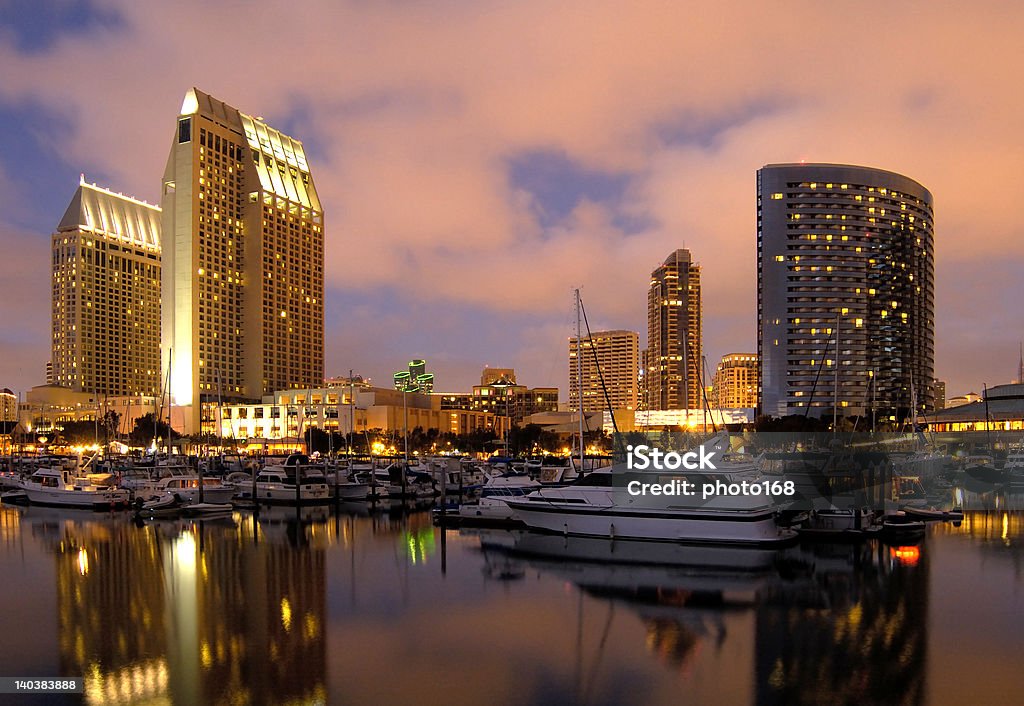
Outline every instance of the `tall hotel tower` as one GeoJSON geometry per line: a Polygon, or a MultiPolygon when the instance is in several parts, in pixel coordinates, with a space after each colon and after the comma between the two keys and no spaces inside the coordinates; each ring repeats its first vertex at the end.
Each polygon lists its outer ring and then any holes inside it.
{"type": "Polygon", "coordinates": [[[161,209],[85,182],[83,177],[52,238],[52,349],[53,383],[77,391],[113,396],[156,395],[160,388],[160,340],[161,268],[159,234],[161,209]]]}
{"type": "Polygon", "coordinates": [[[320,387],[323,383],[324,262],[323,213],[301,143],[245,113],[193,88],[185,95],[163,179],[163,307],[162,356],[170,362],[170,388],[175,405],[192,407],[185,420],[186,431],[198,430],[201,402],[257,399],[276,390],[320,387]]]}
{"type": "Polygon", "coordinates": [[[909,411],[913,395],[921,412],[933,407],[934,315],[934,244],[933,199],[929,191],[912,179],[888,171],[858,166],[822,164],[780,164],[765,166],[757,172],[758,341],[762,413],[777,416],[810,412],[818,417],[836,408],[841,416],[863,414],[869,409],[903,418],[909,411]]]}
{"type": "Polygon", "coordinates": [[[700,374],[702,354],[702,304],[699,265],[693,262],[689,250],[679,249],[669,255],[661,265],[652,272],[648,297],[648,333],[647,366],[644,376],[644,406],[652,410],[698,409],[702,407],[702,379],[700,374]]]}

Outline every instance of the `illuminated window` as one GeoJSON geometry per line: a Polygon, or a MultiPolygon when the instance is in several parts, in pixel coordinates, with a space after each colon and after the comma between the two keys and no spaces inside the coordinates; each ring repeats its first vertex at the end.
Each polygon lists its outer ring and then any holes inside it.
{"type": "Polygon", "coordinates": [[[779,200],[783,199],[783,193],[777,192],[776,192],[771,195],[772,200],[779,200]]]}

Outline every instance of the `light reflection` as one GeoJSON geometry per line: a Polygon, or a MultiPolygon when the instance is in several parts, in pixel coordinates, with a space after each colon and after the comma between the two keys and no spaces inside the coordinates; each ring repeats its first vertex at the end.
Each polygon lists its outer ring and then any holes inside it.
{"type": "Polygon", "coordinates": [[[78,565],[80,576],[86,576],[89,571],[89,563],[88,554],[85,548],[83,547],[79,549],[78,556],[78,565]]]}
{"type": "Polygon", "coordinates": [[[288,599],[286,597],[281,599],[280,608],[282,624],[286,631],[290,632],[292,621],[292,612],[291,605],[288,599]]]}

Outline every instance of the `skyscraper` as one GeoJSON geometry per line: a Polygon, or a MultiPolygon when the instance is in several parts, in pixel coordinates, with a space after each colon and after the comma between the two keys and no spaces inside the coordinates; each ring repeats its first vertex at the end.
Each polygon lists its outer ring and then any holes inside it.
{"type": "Polygon", "coordinates": [[[829,414],[835,407],[841,416],[862,414],[869,408],[899,417],[907,415],[914,397],[920,413],[933,408],[934,324],[934,230],[932,196],[920,183],[899,174],[866,167],[825,164],[767,164],[757,173],[758,343],[762,413],[772,415],[803,414],[809,405],[812,414],[829,414]]]}
{"type": "MultiPolygon", "coordinates": [[[[579,363],[582,374],[583,408],[584,412],[597,412],[607,410],[609,400],[612,410],[623,409],[636,410],[638,402],[639,336],[636,332],[621,330],[591,332],[591,336],[581,339],[582,356],[579,363]],[[605,389],[608,394],[608,402],[605,397],[605,389]]],[[[569,409],[578,411],[580,388],[577,361],[577,340],[573,336],[569,341],[569,409]]]]}
{"type": "Polygon", "coordinates": [[[659,267],[652,272],[648,297],[648,339],[647,368],[644,375],[645,390],[643,404],[650,410],[695,409],[702,407],[702,378],[700,373],[702,354],[702,306],[700,276],[700,266],[694,262],[688,249],[678,249],[669,255],[659,267]]]}
{"type": "Polygon", "coordinates": [[[193,88],[184,98],[163,180],[163,357],[171,359],[170,384],[175,404],[193,407],[185,424],[190,430],[198,428],[201,401],[257,399],[276,390],[323,386],[324,258],[323,212],[301,143],[249,115],[193,88]]]}
{"type": "Polygon", "coordinates": [[[160,208],[85,182],[83,177],[52,237],[52,383],[77,391],[113,396],[156,395],[160,388],[160,317],[161,309],[160,208]]]}

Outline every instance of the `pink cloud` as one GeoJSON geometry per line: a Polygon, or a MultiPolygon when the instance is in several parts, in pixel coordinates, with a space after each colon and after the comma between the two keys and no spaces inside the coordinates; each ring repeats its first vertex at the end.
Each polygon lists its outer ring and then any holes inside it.
{"type": "MultiPolygon", "coordinates": [[[[69,118],[74,130],[53,139],[70,164],[112,175],[110,187],[154,200],[181,96],[193,84],[278,126],[299,101],[317,146],[311,162],[328,217],[328,281],[341,292],[387,287],[441,311],[456,304],[507,315],[536,314],[538,333],[566,318],[570,286],[582,284],[592,312],[610,325],[645,330],[646,277],[674,247],[689,247],[703,267],[708,357],[755,348],[754,171],[764,163],[797,160],[851,162],[895,170],[919,180],[936,195],[937,255],[949,273],[962,258],[1014,254],[1019,237],[1021,125],[1024,100],[1013,88],[1024,62],[1017,50],[1024,9],[1001,3],[886,8],[886,18],[806,1],[779,7],[753,3],[706,10],[663,2],[351,4],[270,2],[227,7],[198,3],[111,2],[128,27],[65,37],[50,51],[26,56],[0,44],[0,60],[6,68],[0,100],[15,103],[33,99],[69,118]],[[560,153],[584,167],[630,175],[624,205],[581,201],[560,223],[542,225],[536,215],[537,199],[509,179],[508,159],[536,149],[560,153]],[[636,216],[649,226],[626,237],[615,216],[636,216]]],[[[564,344],[543,353],[558,361],[554,383],[564,385],[564,344]]],[[[976,372],[938,368],[958,390],[976,372]]],[[[536,333],[536,346],[553,344],[564,335],[536,333]]],[[[528,360],[540,379],[541,354],[521,352],[528,360]]],[[[986,306],[966,287],[962,296],[981,311],[986,306]]],[[[46,317],[45,297],[31,316],[46,317]]],[[[1019,319],[985,326],[1021,327],[1019,319]]],[[[361,341],[345,340],[355,356],[361,341]]],[[[938,330],[949,331],[941,310],[938,330]]]]}

